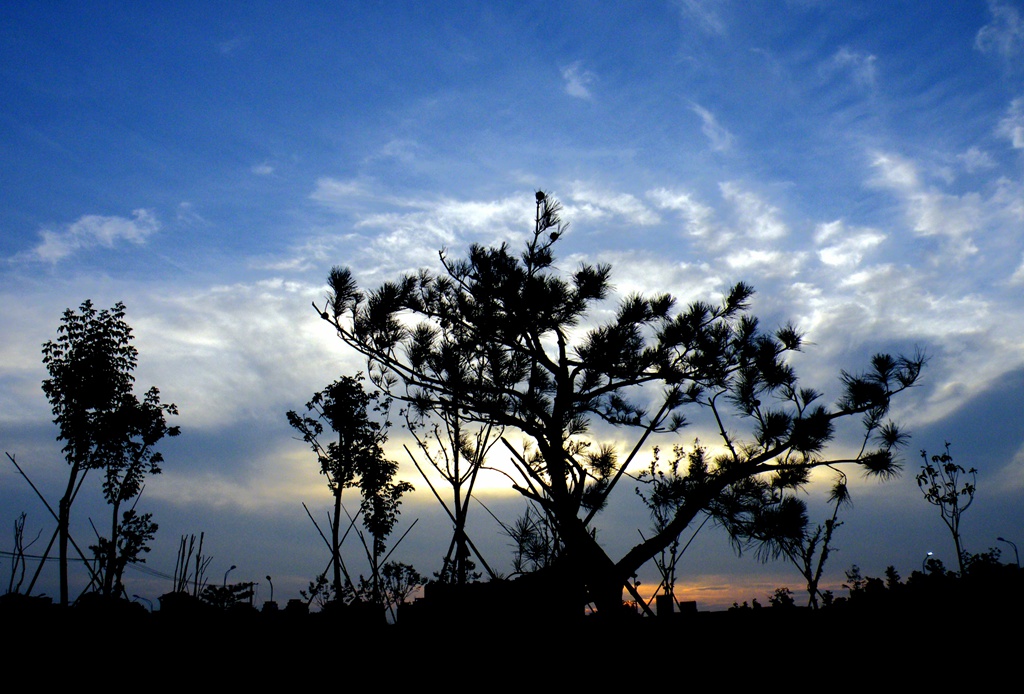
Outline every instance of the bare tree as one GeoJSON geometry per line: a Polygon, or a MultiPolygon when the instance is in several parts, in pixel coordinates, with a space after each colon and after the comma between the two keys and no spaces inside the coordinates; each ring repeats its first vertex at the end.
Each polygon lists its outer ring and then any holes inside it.
{"type": "Polygon", "coordinates": [[[967,470],[955,462],[950,452],[950,443],[946,441],[944,453],[929,457],[923,449],[921,455],[923,463],[916,479],[926,501],[939,509],[941,518],[953,537],[961,577],[965,574],[964,553],[960,531],[961,516],[973,502],[976,490],[977,471],[974,467],[967,470]]]}

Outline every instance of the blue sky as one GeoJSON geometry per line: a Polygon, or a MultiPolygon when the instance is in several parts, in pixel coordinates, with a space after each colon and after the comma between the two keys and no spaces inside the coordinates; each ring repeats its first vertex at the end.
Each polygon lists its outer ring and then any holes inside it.
{"type": "MultiPolygon", "coordinates": [[[[518,243],[529,228],[534,190],[542,188],[562,200],[571,231],[560,244],[562,266],[610,261],[617,291],[671,292],[683,301],[712,298],[740,279],[759,290],[753,309],[769,325],[793,321],[812,343],[795,363],[805,383],[835,395],[840,369],[858,370],[872,352],[923,349],[931,356],[921,387],[899,398],[894,415],[913,433],[904,478],[886,485],[858,481],[827,577],[835,585],[853,562],[878,576],[890,562],[908,574],[929,550],[953,566],[952,541],[913,483],[920,448],[937,452],[948,439],[959,462],[979,468],[979,498],[963,520],[967,549],[986,550],[1000,536],[1023,539],[1024,444],[1020,396],[1024,370],[1024,6],[1019,0],[960,3],[682,0],[638,3],[351,3],[300,9],[273,3],[7,3],[0,11],[0,287],[0,439],[54,503],[66,473],[43,392],[40,344],[54,337],[62,311],[89,298],[102,307],[125,301],[140,353],[139,388],[155,385],[181,409],[182,437],[166,444],[164,474],[150,480],[141,503],[162,524],[148,565],[170,574],[180,535],[205,531],[214,575],[236,563],[235,580],[274,579],[278,597],[291,597],[325,566],[327,557],[300,503],[327,511],[327,490],[307,449],[293,438],[283,414],[338,376],[365,368],[312,312],[332,264],[350,265],[365,286],[435,262],[440,247],[459,254],[471,243],[518,243]]],[[[778,585],[801,586],[795,569],[736,557],[721,534],[705,529],[680,565],[681,583],[704,606],[764,596],[778,585]]],[[[395,556],[432,573],[447,547],[439,510],[422,489],[404,507],[403,523],[421,520],[395,556]]],[[[6,460],[0,470],[0,521],[27,510],[29,530],[53,531],[45,510],[6,460]]],[[[648,520],[631,493],[624,493],[599,523],[613,553],[633,542],[648,520]]],[[[508,542],[479,509],[477,532],[498,567],[510,561],[508,542]]],[[[92,539],[87,517],[101,518],[101,506],[87,497],[76,510],[77,536],[92,539]]],[[[512,521],[523,502],[493,490],[488,505],[512,521]]],[[[170,583],[135,573],[137,591],[154,598],[170,583]]],[[[821,513],[822,488],[811,485],[807,501],[821,513]]],[[[699,423],[670,444],[703,436],[699,423]]]]}

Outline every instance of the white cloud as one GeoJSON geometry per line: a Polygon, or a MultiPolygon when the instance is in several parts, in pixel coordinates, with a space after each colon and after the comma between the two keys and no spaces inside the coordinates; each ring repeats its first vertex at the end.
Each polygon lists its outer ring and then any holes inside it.
{"type": "Polygon", "coordinates": [[[724,151],[730,149],[734,138],[732,134],[725,128],[719,124],[714,116],[711,112],[697,104],[692,104],[690,109],[702,119],[702,131],[709,141],[712,149],[716,151],[724,151]]]}
{"type": "Polygon", "coordinates": [[[721,4],[719,0],[676,0],[682,13],[695,20],[700,28],[706,33],[720,35],[725,35],[725,24],[716,10],[716,5],[721,4]]]}
{"type": "Polygon", "coordinates": [[[382,230],[362,248],[369,256],[366,261],[380,273],[411,270],[438,263],[438,250],[445,247],[461,254],[464,246],[474,242],[488,244],[518,240],[532,225],[532,206],[523,204],[524,195],[517,195],[492,201],[463,201],[446,198],[439,200],[416,200],[402,199],[389,202],[405,209],[358,216],[354,227],[360,231],[382,230]]]}
{"type": "Polygon", "coordinates": [[[143,245],[149,236],[159,231],[161,225],[151,210],[139,209],[133,211],[131,219],[115,216],[85,215],[60,230],[43,229],[39,232],[43,241],[29,253],[18,256],[53,263],[63,260],[77,251],[97,247],[114,248],[121,240],[137,245],[143,245]]]}
{"type": "Polygon", "coordinates": [[[248,37],[238,35],[217,43],[217,50],[223,55],[227,56],[232,54],[237,50],[248,42],[248,37]]]}
{"type": "Polygon", "coordinates": [[[720,184],[720,189],[724,198],[733,205],[739,219],[742,233],[750,238],[761,241],[768,241],[775,240],[785,237],[788,233],[788,228],[779,216],[779,210],[766,202],[754,193],[743,190],[736,182],[725,182],[720,184]]]}
{"type": "Polygon", "coordinates": [[[992,15],[992,21],[979,30],[975,39],[975,48],[984,53],[995,53],[1004,58],[1009,58],[1021,51],[1024,46],[1024,22],[1018,9],[1010,4],[999,0],[989,0],[989,9],[992,15]]]}
{"type": "Polygon", "coordinates": [[[180,224],[191,227],[210,226],[210,222],[196,212],[192,203],[188,201],[184,201],[178,204],[176,212],[176,221],[180,224]]]}
{"type": "Polygon", "coordinates": [[[310,194],[310,198],[315,201],[333,207],[345,207],[355,199],[364,199],[371,196],[371,192],[366,181],[358,179],[342,180],[329,177],[322,177],[317,179],[314,191],[310,194]]]}
{"type": "Polygon", "coordinates": [[[854,83],[863,88],[872,88],[876,85],[877,77],[877,57],[872,54],[853,51],[846,47],[841,47],[831,58],[828,71],[832,72],[839,71],[848,71],[852,77],[854,83]]]}
{"type": "Polygon", "coordinates": [[[741,271],[751,271],[756,269],[759,273],[765,276],[786,275],[792,274],[796,267],[793,254],[789,254],[778,251],[751,249],[742,249],[728,255],[724,259],[731,269],[741,271]]]}
{"type": "Polygon", "coordinates": [[[596,75],[590,71],[582,70],[582,61],[577,61],[566,67],[562,68],[561,73],[565,83],[565,90],[567,94],[574,97],[588,100],[593,98],[588,86],[596,81],[596,75]]]}
{"type": "Polygon", "coordinates": [[[566,207],[564,217],[567,221],[574,218],[599,219],[609,217],[620,217],[631,223],[645,226],[660,223],[660,217],[640,200],[633,195],[596,189],[585,183],[577,181],[571,184],[569,193],[565,202],[566,207]]]}
{"type": "Polygon", "coordinates": [[[369,158],[370,160],[393,159],[403,163],[410,163],[415,160],[417,151],[421,149],[420,145],[415,140],[400,138],[390,139],[380,150],[369,158]]]}
{"type": "Polygon", "coordinates": [[[996,163],[988,153],[975,147],[971,147],[965,152],[957,156],[957,160],[961,161],[966,171],[971,173],[996,167],[996,163]]]}
{"type": "Polygon", "coordinates": [[[886,236],[877,230],[849,228],[841,220],[818,225],[814,239],[821,247],[818,252],[818,256],[822,263],[829,266],[847,268],[860,264],[866,255],[877,247],[885,240],[886,236]]]}
{"type": "Polygon", "coordinates": [[[1022,257],[1021,263],[1013,274],[1010,279],[1010,284],[1015,285],[1020,285],[1024,284],[1024,257],[1022,257]]]}
{"type": "Polygon", "coordinates": [[[251,167],[251,172],[256,175],[264,176],[272,174],[274,171],[274,167],[267,162],[262,163],[251,167]]]}
{"type": "Polygon", "coordinates": [[[661,188],[647,192],[647,197],[653,200],[659,208],[678,211],[683,217],[687,234],[699,238],[709,236],[714,230],[712,221],[714,213],[712,209],[696,200],[689,193],[667,190],[669,189],[661,188]]]}
{"type": "Polygon", "coordinates": [[[1024,149],[1024,96],[1013,100],[1007,112],[1007,114],[1000,122],[997,128],[997,134],[1010,140],[1014,149],[1024,149]]]}
{"type": "Polygon", "coordinates": [[[241,421],[256,421],[283,416],[285,402],[294,406],[338,373],[359,371],[362,367],[360,359],[342,348],[332,330],[314,313],[310,301],[323,302],[324,289],[319,285],[297,283],[275,278],[259,282],[239,283],[142,298],[129,307],[137,345],[141,355],[139,383],[155,383],[180,407],[182,427],[209,430],[241,421]]]}
{"type": "Polygon", "coordinates": [[[874,184],[894,191],[900,199],[913,232],[920,236],[938,236],[947,239],[948,248],[953,254],[961,256],[974,254],[978,250],[972,238],[982,225],[983,207],[980,197],[975,193],[956,196],[943,193],[923,183],[914,164],[895,155],[887,154],[877,154],[872,164],[879,174],[874,184]]]}

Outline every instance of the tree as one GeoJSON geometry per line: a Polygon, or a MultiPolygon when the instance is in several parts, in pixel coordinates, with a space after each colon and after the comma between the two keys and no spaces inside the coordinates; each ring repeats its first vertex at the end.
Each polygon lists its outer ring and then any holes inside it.
{"type": "Polygon", "coordinates": [[[371,566],[371,582],[374,602],[382,603],[380,560],[385,550],[385,541],[397,521],[398,509],[402,495],[413,488],[408,482],[393,482],[398,466],[385,457],[382,446],[386,440],[386,425],[371,419],[369,410],[385,415],[391,402],[388,397],[382,401],[377,393],[367,394],[361,385],[362,375],[354,377],[343,376],[318,393],[306,404],[307,414],[301,416],[293,410],[287,413],[288,423],[302,434],[303,439],[317,455],[322,474],[326,476],[334,501],[330,544],[333,579],[331,588],[335,597],[343,595],[354,586],[348,575],[343,582],[344,565],[341,558],[342,530],[342,493],[347,488],[357,487],[361,493],[360,512],[364,526],[371,536],[372,549],[367,548],[371,566]],[[337,437],[336,441],[322,442],[326,425],[337,437]]]}
{"type": "Polygon", "coordinates": [[[162,455],[152,449],[165,436],[177,436],[181,429],[166,425],[166,415],[177,415],[176,406],[161,404],[158,389],[150,388],[141,403],[132,391],[137,358],[131,328],[125,320],[125,305],[119,301],[112,309],[98,310],[86,299],[77,312],[69,308],[64,312],[56,340],[47,341],[43,346],[43,362],[51,376],[43,381],[42,388],[50,402],[70,471],[67,486],[59,504],[58,522],[61,605],[68,605],[67,561],[71,506],[88,472],[98,468],[106,472],[102,491],[113,508],[111,539],[100,538],[98,557],[103,574],[102,590],[108,595],[112,594],[114,580],[119,582],[124,564],[135,561],[156,528],[141,529],[139,516],[118,520],[119,504],[139,495],[145,475],[158,473],[162,455]],[[131,525],[133,534],[143,533],[129,542],[123,542],[119,535],[126,519],[131,525]]]}
{"type": "Polygon", "coordinates": [[[773,490],[797,489],[817,466],[858,463],[870,474],[889,476],[899,467],[891,452],[899,430],[883,422],[892,396],[915,383],[925,358],[877,355],[865,374],[842,373],[843,394],[831,408],[818,404],[819,392],[801,387],[785,356],[801,348],[802,337],[791,325],[766,333],[747,311],[753,291],[740,282],[715,305],[696,301],[680,312],[669,294],[625,296],[613,320],[587,328],[589,314],[611,294],[611,266],[583,264],[565,278],[555,269],[553,246],[565,232],[556,200],[538,191],[533,232],[520,255],[504,244],[497,247],[472,246],[463,261],[440,252],[442,271],[408,274],[364,295],[347,268],[332,268],[326,305],[314,307],[346,343],[367,357],[372,381],[427,412],[457,401],[465,419],[519,430],[529,446],[514,458],[523,481],[513,486],[538,505],[551,520],[565,549],[557,564],[573,581],[589,590],[589,598],[603,614],[621,611],[621,591],[638,569],[672,542],[698,515],[714,505],[737,521],[764,497],[755,491],[760,479],[773,490]],[[666,527],[613,561],[599,544],[590,525],[650,434],[681,428],[683,406],[699,406],[712,414],[721,434],[724,453],[689,471],[680,505],[666,527]],[[837,419],[860,415],[877,446],[855,457],[830,460],[823,455],[837,419]],[[624,458],[595,444],[591,430],[595,421],[636,429],[639,438],[624,458]],[[748,423],[752,431],[747,440],[729,428],[748,423]]]}
{"type": "MultiPolygon", "coordinates": [[[[675,446],[666,470],[662,465],[659,448],[655,446],[650,466],[636,477],[641,484],[634,490],[650,511],[653,525],[652,529],[655,534],[660,533],[672,521],[681,505],[685,503],[686,474],[681,471],[681,464],[687,460],[689,469],[703,469],[706,465],[705,458],[707,450],[696,440],[693,448],[688,452],[681,446],[675,446]],[[645,492],[644,487],[650,488],[645,492]]],[[[674,591],[678,563],[686,548],[681,546],[679,534],[652,559],[660,574],[662,595],[672,604],[676,602],[674,591]]],[[[702,523],[694,534],[702,528],[702,523]]]]}
{"type": "Polygon", "coordinates": [[[966,470],[955,462],[950,453],[950,443],[946,441],[944,453],[928,457],[926,451],[921,451],[923,463],[916,479],[926,501],[939,508],[941,518],[951,533],[953,538],[961,576],[965,574],[964,551],[961,540],[960,529],[961,516],[973,502],[976,489],[977,470],[973,468],[966,470]]]}
{"type": "Polygon", "coordinates": [[[479,576],[471,556],[474,552],[491,578],[495,578],[495,573],[476,549],[467,533],[467,521],[472,493],[487,454],[501,435],[491,424],[481,425],[470,432],[460,416],[458,403],[450,403],[435,413],[437,421],[430,422],[431,412],[420,412],[411,407],[404,410],[407,429],[414,438],[418,449],[451,489],[451,503],[446,502],[432,485],[413,453],[406,448],[415,465],[453,523],[453,534],[440,571],[437,575],[439,581],[462,586],[479,576]]]}

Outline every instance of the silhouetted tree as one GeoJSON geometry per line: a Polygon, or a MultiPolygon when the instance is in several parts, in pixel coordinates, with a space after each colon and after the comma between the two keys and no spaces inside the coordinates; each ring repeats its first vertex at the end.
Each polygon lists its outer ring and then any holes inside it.
{"type": "Polygon", "coordinates": [[[474,487],[488,452],[501,435],[501,430],[488,423],[472,428],[460,417],[458,404],[453,402],[432,412],[416,410],[414,405],[404,411],[407,429],[412,434],[421,453],[451,489],[450,505],[433,486],[412,452],[407,450],[415,465],[452,521],[453,534],[440,571],[437,576],[440,581],[461,586],[481,575],[473,571],[476,565],[472,559],[474,552],[491,578],[495,577],[494,572],[475,548],[467,532],[467,520],[474,487]]]}
{"type": "Polygon", "coordinates": [[[26,512],[21,512],[13,525],[13,549],[11,553],[11,574],[6,593],[20,593],[25,576],[26,564],[25,551],[31,547],[38,539],[42,531],[38,532],[35,538],[26,544],[24,536],[25,525],[27,517],[26,512]]]}
{"type": "Polygon", "coordinates": [[[174,404],[164,405],[160,403],[159,391],[154,387],[149,389],[141,402],[133,397],[126,399],[123,404],[113,415],[113,432],[101,446],[104,463],[103,494],[111,508],[111,533],[109,538],[100,536],[96,545],[92,547],[98,562],[101,594],[109,597],[123,593],[122,577],[126,566],[133,563],[144,563],[143,553],[149,552],[148,543],[153,539],[158,528],[150,513],[139,514],[135,509],[146,474],[160,474],[163,455],[153,448],[164,436],[177,436],[180,428],[167,426],[166,415],[177,415],[177,408],[174,404]],[[122,504],[134,500],[132,507],[119,516],[122,504]]]}
{"type": "Polygon", "coordinates": [[[504,526],[504,531],[514,542],[512,568],[514,574],[523,574],[539,571],[552,565],[558,557],[562,548],[555,530],[546,515],[537,511],[528,505],[523,514],[510,526],[504,526]]]}
{"type": "Polygon", "coordinates": [[[414,592],[424,584],[424,578],[413,566],[398,562],[386,562],[382,568],[381,573],[383,592],[386,605],[394,620],[396,616],[395,611],[399,605],[405,603],[414,592]]]}
{"type": "Polygon", "coordinates": [[[345,342],[367,357],[372,381],[391,392],[401,383],[406,390],[396,395],[414,402],[420,411],[431,411],[457,401],[465,419],[520,430],[530,444],[515,460],[524,479],[514,487],[537,504],[552,521],[565,550],[558,564],[588,592],[600,612],[619,612],[623,587],[642,565],[655,556],[708,507],[735,525],[759,512],[757,504],[776,500],[768,491],[799,488],[815,467],[853,462],[884,478],[898,469],[891,450],[899,431],[883,423],[892,395],[914,384],[925,359],[877,355],[864,375],[842,373],[843,394],[832,408],[819,404],[820,393],[800,387],[785,355],[801,348],[801,336],[791,325],[766,333],[746,310],[753,292],[746,284],[736,284],[716,306],[699,301],[678,312],[670,294],[626,296],[612,321],[586,328],[590,310],[610,295],[611,266],[582,264],[566,278],[555,271],[553,246],[565,232],[557,201],[538,191],[533,232],[520,255],[503,245],[489,248],[473,245],[465,260],[453,260],[441,251],[442,272],[419,271],[363,295],[348,269],[336,267],[330,273],[327,305],[315,308],[345,342]],[[688,404],[706,408],[717,420],[726,452],[688,475],[684,501],[666,527],[614,561],[605,553],[590,525],[649,434],[675,430],[685,423],[680,410],[688,404]],[[829,460],[823,454],[837,419],[861,415],[877,446],[857,457],[829,460]],[[589,431],[594,419],[640,430],[639,440],[623,460],[592,444],[589,431]],[[747,422],[753,430],[748,441],[729,428],[747,422]],[[432,368],[433,361],[449,357],[455,361],[442,371],[432,368]]]}
{"type": "MultiPolygon", "coordinates": [[[[67,560],[71,505],[88,471],[99,468],[106,472],[102,491],[113,509],[111,537],[100,542],[98,558],[103,571],[102,591],[112,595],[114,581],[120,579],[124,564],[136,561],[155,525],[128,543],[119,538],[124,519],[118,516],[119,504],[139,494],[145,474],[158,472],[162,456],[152,448],[165,436],[178,436],[180,428],[166,426],[166,415],[178,414],[175,406],[161,404],[157,388],[151,388],[141,402],[132,392],[137,355],[130,326],[125,320],[125,305],[119,302],[111,309],[98,310],[87,299],[77,312],[69,308],[64,312],[58,338],[43,344],[43,362],[51,376],[42,383],[60,431],[57,439],[65,442],[63,451],[70,467],[68,484],[59,504],[58,522],[61,605],[68,604],[67,560]]],[[[129,521],[135,534],[143,517],[133,516],[129,521]]]]}
{"type": "MultiPolygon", "coordinates": [[[[696,440],[693,447],[688,453],[683,446],[674,446],[672,456],[666,466],[662,465],[659,448],[655,446],[650,466],[636,477],[641,484],[634,490],[650,511],[653,525],[652,530],[655,534],[661,533],[672,521],[679,509],[686,502],[686,472],[681,466],[687,460],[688,467],[700,470],[706,467],[706,449],[696,440]]],[[[661,577],[661,590],[675,604],[674,590],[677,566],[684,550],[678,535],[652,559],[661,577]]],[[[702,525],[695,532],[699,532],[702,525]]]]}
{"type": "Polygon", "coordinates": [[[383,605],[380,583],[380,560],[385,550],[385,541],[396,523],[401,496],[413,487],[407,482],[393,480],[399,466],[385,457],[382,446],[386,439],[386,424],[371,419],[369,410],[385,416],[390,404],[390,398],[381,399],[377,393],[367,394],[361,384],[361,374],[354,377],[344,376],[313,396],[306,405],[307,415],[301,416],[294,411],[287,412],[289,423],[300,432],[316,454],[334,499],[330,544],[333,570],[332,590],[335,597],[342,596],[351,585],[351,580],[342,581],[341,541],[342,494],[345,488],[358,487],[361,494],[360,509],[363,525],[371,536],[371,547],[367,549],[371,564],[373,600],[383,605]],[[325,423],[338,439],[324,444],[325,423]]]}
{"type": "Polygon", "coordinates": [[[733,528],[733,536],[738,543],[756,545],[758,554],[762,560],[784,556],[798,569],[805,580],[809,607],[817,610],[821,593],[818,588],[828,558],[835,549],[832,544],[833,533],[842,523],[838,521],[839,508],[851,502],[846,475],[841,470],[836,470],[836,477],[830,491],[829,501],[832,505],[831,516],[811,529],[807,519],[805,502],[790,495],[779,495],[777,503],[767,499],[763,507],[769,510],[769,519],[757,518],[748,525],[733,528]]]}
{"type": "Polygon", "coordinates": [[[181,536],[177,555],[173,580],[174,592],[183,593],[188,593],[190,583],[192,588],[191,595],[197,599],[207,584],[207,571],[214,557],[203,554],[203,548],[205,533],[201,532],[196,546],[196,536],[193,534],[187,537],[181,536]],[[194,567],[190,569],[194,562],[194,567]]]}
{"type": "Polygon", "coordinates": [[[951,533],[954,541],[960,574],[965,574],[964,553],[960,532],[960,524],[961,516],[973,502],[976,490],[977,470],[973,468],[966,470],[954,461],[950,453],[950,443],[946,441],[944,453],[929,457],[925,450],[920,451],[923,463],[916,479],[926,501],[939,509],[941,518],[951,533]]]}

